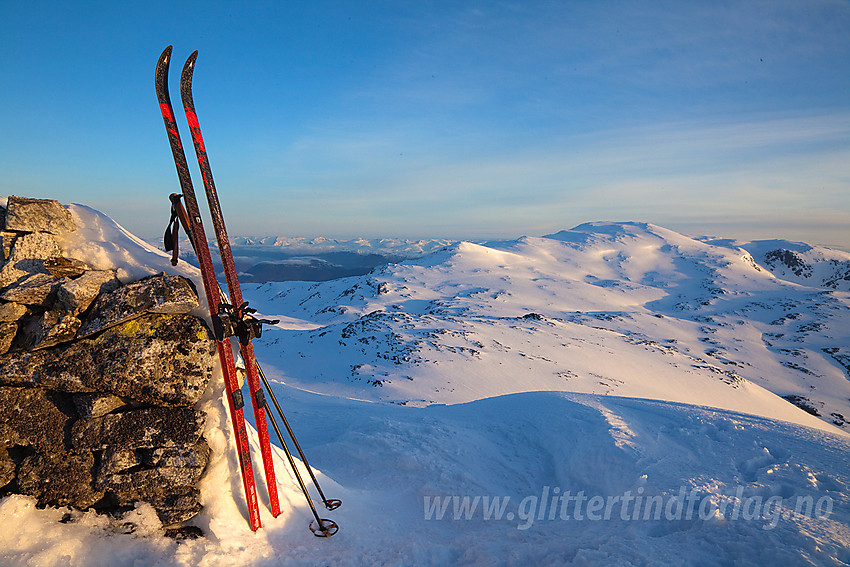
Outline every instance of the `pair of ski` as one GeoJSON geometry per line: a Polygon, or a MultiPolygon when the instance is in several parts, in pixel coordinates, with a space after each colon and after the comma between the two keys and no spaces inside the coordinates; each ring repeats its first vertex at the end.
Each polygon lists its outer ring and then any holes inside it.
{"type": "Polygon", "coordinates": [[[168,74],[173,46],[167,46],[158,60],[155,77],[157,95],[173,155],[186,208],[179,201],[179,196],[172,196],[172,221],[178,216],[195,250],[210,311],[220,361],[223,371],[230,416],[236,439],[238,458],[248,510],[248,523],[253,532],[262,526],[245,421],[243,414],[244,401],[240,387],[230,337],[238,337],[259,438],[271,513],[275,518],[281,513],[266,417],[270,419],[315,519],[310,525],[311,532],[320,537],[327,537],[336,533],[338,527],[333,521],[320,518],[273,416],[266,412],[266,401],[261,382],[265,385],[326,507],[331,510],[339,506],[339,501],[325,498],[255,358],[252,339],[260,335],[262,322],[251,315],[254,311],[243,300],[232,253],[192,97],[192,80],[197,51],[191,54],[183,68],[180,84],[181,97],[197,156],[231,301],[227,299],[217,282],[198,204],[172,107],[168,86],[168,74]]]}

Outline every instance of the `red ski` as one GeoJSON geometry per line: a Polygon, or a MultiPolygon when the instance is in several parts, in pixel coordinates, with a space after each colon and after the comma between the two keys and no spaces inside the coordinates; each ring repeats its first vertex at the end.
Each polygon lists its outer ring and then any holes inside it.
{"type": "MultiPolygon", "coordinates": [[[[238,457],[247,505],[250,529],[256,531],[261,525],[258,500],[251,462],[247,431],[242,409],[244,404],[238,381],[234,358],[229,337],[225,335],[219,315],[222,309],[217,282],[201,219],[200,211],[192,183],[174,115],[168,88],[168,72],[171,56],[172,46],[168,46],[161,55],[156,67],[156,91],[188,213],[192,224],[190,237],[197,256],[202,275],[203,283],[217,342],[217,348],[224,376],[230,415],[237,443],[238,457]]],[[[274,472],[269,478],[267,466],[267,481],[269,485],[273,516],[280,514],[274,472]]],[[[268,444],[267,431],[265,435],[264,460],[268,444]]],[[[262,424],[265,431],[265,419],[258,417],[257,422],[262,424]]],[[[255,367],[253,360],[247,367],[255,367]]]]}
{"type": "Polygon", "coordinates": [[[265,412],[266,404],[251,340],[260,335],[262,322],[251,316],[252,311],[243,299],[235,265],[217,193],[194,106],[192,94],[192,82],[194,66],[198,51],[191,54],[183,68],[180,86],[181,96],[199,164],[225,275],[228,290],[232,305],[219,303],[216,316],[226,334],[238,336],[246,369],[248,386],[253,407],[273,516],[280,514],[276,480],[265,412]]]}

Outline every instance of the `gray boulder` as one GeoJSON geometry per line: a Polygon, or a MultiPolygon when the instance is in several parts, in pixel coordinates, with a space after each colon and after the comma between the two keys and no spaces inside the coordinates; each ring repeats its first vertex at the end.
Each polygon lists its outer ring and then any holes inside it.
{"type": "Polygon", "coordinates": [[[44,265],[45,260],[61,255],[61,251],[55,239],[51,234],[36,232],[21,235],[15,238],[8,260],[0,271],[0,288],[6,287],[33,274],[48,273],[44,265]]]}
{"type": "Polygon", "coordinates": [[[36,350],[51,347],[74,339],[82,322],[72,315],[58,311],[53,310],[44,312],[29,319],[23,328],[23,340],[24,348],[31,350],[36,350]]]}
{"type": "Polygon", "coordinates": [[[190,519],[200,512],[202,508],[200,501],[200,491],[194,487],[188,487],[182,490],[174,492],[162,492],[145,497],[145,501],[149,502],[155,509],[161,522],[166,526],[170,526],[190,519]]]}
{"type": "Polygon", "coordinates": [[[0,304],[0,323],[18,322],[18,321],[27,314],[27,309],[25,305],[12,302],[0,304]]]}
{"type": "Polygon", "coordinates": [[[97,393],[91,394],[82,393],[73,395],[73,402],[79,417],[84,418],[101,417],[117,409],[131,405],[131,401],[109,394],[99,394],[97,393]]]}
{"type": "Polygon", "coordinates": [[[126,448],[116,445],[109,445],[103,452],[97,474],[97,478],[102,478],[108,475],[112,475],[126,471],[130,469],[138,467],[141,463],[141,459],[136,450],[126,448]]]}
{"type": "Polygon", "coordinates": [[[208,463],[210,450],[205,440],[201,438],[198,443],[191,447],[161,447],[139,452],[142,464],[149,467],[174,467],[181,468],[186,467],[191,468],[204,469],[208,463]]]}
{"type": "Polygon", "coordinates": [[[39,506],[72,506],[84,509],[92,506],[104,497],[104,492],[94,489],[93,484],[94,454],[90,452],[73,452],[62,454],[57,453],[45,454],[38,454],[27,457],[21,464],[18,473],[18,485],[22,493],[37,497],[39,506]]]}
{"type": "Polygon", "coordinates": [[[57,278],[75,278],[83,275],[86,271],[91,270],[89,266],[80,260],[61,256],[54,256],[43,261],[43,266],[46,271],[57,278]]]}
{"type": "Polygon", "coordinates": [[[0,294],[0,298],[4,300],[30,306],[46,307],[54,298],[53,292],[59,285],[61,281],[49,274],[45,273],[38,273],[36,274],[26,274],[0,294]]]}
{"type": "Polygon", "coordinates": [[[76,420],[71,429],[71,443],[76,450],[98,450],[113,447],[129,450],[148,448],[179,447],[193,447],[200,441],[206,417],[204,413],[191,408],[173,408],[153,407],[106,415],[102,417],[76,420]]]}
{"type": "Polygon", "coordinates": [[[55,452],[65,450],[65,430],[74,411],[66,405],[58,394],[50,393],[38,388],[0,387],[0,408],[4,408],[0,415],[0,446],[8,447],[17,446],[27,446],[39,451],[55,452]]]}
{"type": "Polygon", "coordinates": [[[44,199],[37,199],[14,196],[9,196],[7,204],[5,226],[7,231],[30,232],[44,232],[56,234],[66,232],[74,232],[77,228],[70,212],[56,200],[44,199]]]}
{"type": "Polygon", "coordinates": [[[57,286],[55,299],[54,308],[75,315],[84,312],[101,293],[108,293],[117,290],[121,285],[113,270],[94,270],[87,272],[75,279],[65,279],[57,286]]]}
{"type": "Polygon", "coordinates": [[[88,317],[78,333],[78,337],[85,337],[140,316],[146,313],[173,314],[186,314],[198,306],[198,296],[188,280],[179,276],[169,276],[161,273],[121,287],[110,293],[103,294],[96,299],[88,317]]]}

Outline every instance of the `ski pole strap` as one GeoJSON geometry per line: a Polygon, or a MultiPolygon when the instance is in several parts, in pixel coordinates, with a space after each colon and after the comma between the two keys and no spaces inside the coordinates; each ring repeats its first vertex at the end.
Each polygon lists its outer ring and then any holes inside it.
{"type": "Polygon", "coordinates": [[[178,217],[178,206],[182,197],[180,194],[171,194],[169,198],[171,202],[171,214],[164,236],[164,248],[166,252],[172,251],[171,265],[176,266],[179,260],[178,241],[179,222],[178,217]]]}
{"type": "Polygon", "coordinates": [[[280,320],[257,319],[252,314],[257,310],[247,307],[248,301],[237,307],[223,302],[219,304],[219,309],[217,316],[219,323],[218,328],[222,336],[216,338],[223,341],[225,337],[236,336],[242,345],[247,345],[252,339],[261,337],[262,331],[262,324],[274,325],[280,320]]]}

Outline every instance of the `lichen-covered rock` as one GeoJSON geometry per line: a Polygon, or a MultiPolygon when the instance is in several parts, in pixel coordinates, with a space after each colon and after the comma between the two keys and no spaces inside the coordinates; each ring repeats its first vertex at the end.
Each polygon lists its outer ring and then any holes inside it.
{"type": "Polygon", "coordinates": [[[82,393],[73,395],[73,402],[79,417],[84,418],[100,417],[120,408],[128,406],[131,402],[128,400],[109,394],[88,394],[82,393]]]}
{"type": "Polygon", "coordinates": [[[54,256],[43,261],[43,266],[46,271],[57,278],[75,278],[83,275],[86,271],[91,270],[89,266],[80,260],[71,258],[67,258],[63,256],[54,256]]]}
{"type": "MultiPolygon", "coordinates": [[[[17,233],[2,231],[0,234],[0,247],[2,247],[2,259],[4,262],[9,259],[10,258],[13,245],[19,234],[17,233]]],[[[3,262],[0,262],[1,265],[3,262]]]]}
{"type": "Polygon", "coordinates": [[[198,402],[211,376],[215,361],[215,343],[203,322],[189,315],[146,315],[113,327],[94,337],[40,351],[11,353],[0,357],[0,384],[29,384],[69,393],[99,392],[133,399],[147,404],[163,406],[191,406],[198,402]]]}
{"type": "Polygon", "coordinates": [[[97,418],[77,420],[71,428],[71,439],[73,447],[78,450],[98,450],[110,447],[124,449],[132,449],[170,447],[194,447],[201,438],[206,417],[204,413],[191,408],[172,408],[154,407],[107,415],[97,418]]]}
{"type": "Polygon", "coordinates": [[[67,312],[74,315],[84,312],[100,294],[112,292],[119,288],[121,284],[113,270],[91,270],[75,279],[63,279],[56,289],[56,295],[53,307],[58,310],[67,312]]]}
{"type": "Polygon", "coordinates": [[[202,475],[208,460],[209,448],[201,437],[194,446],[175,446],[150,449],[132,449],[117,445],[111,445],[104,450],[95,478],[94,486],[106,494],[117,506],[127,506],[139,501],[148,502],[155,508],[161,521],[166,525],[187,520],[200,511],[199,493],[196,486],[202,475]]]}
{"type": "MultiPolygon", "coordinates": [[[[151,469],[158,468],[170,471],[164,477],[176,482],[178,479],[187,478],[191,479],[199,476],[208,463],[210,450],[202,436],[194,445],[187,446],[177,445],[167,447],[145,448],[132,448],[119,443],[111,444],[103,451],[98,472],[98,478],[104,478],[109,475],[114,475],[133,469],[147,468],[151,469]],[[181,469],[193,469],[182,476],[177,471],[181,469]]],[[[186,481],[180,480],[178,484],[184,485],[186,481]]]]}
{"type": "Polygon", "coordinates": [[[28,310],[26,306],[12,302],[7,303],[0,303],[0,355],[7,353],[11,347],[19,328],[17,322],[27,314],[28,310]]]}
{"type": "Polygon", "coordinates": [[[145,497],[145,501],[150,503],[155,509],[160,520],[164,526],[170,526],[190,519],[199,513],[202,508],[200,501],[200,492],[197,488],[191,487],[177,492],[164,492],[145,497]]]}
{"type": "Polygon", "coordinates": [[[61,281],[49,274],[45,273],[39,273],[37,274],[27,275],[14,283],[0,295],[3,300],[25,305],[45,307],[53,298],[53,292],[57,288],[61,281]]]}
{"type": "Polygon", "coordinates": [[[189,519],[200,511],[200,492],[195,486],[203,473],[203,469],[162,467],[150,469],[131,470],[116,474],[97,475],[94,486],[108,495],[111,500],[120,506],[130,506],[141,500],[153,506],[163,524],[169,525],[189,519]]]}
{"type": "Polygon", "coordinates": [[[27,457],[21,464],[17,476],[18,485],[22,493],[36,497],[40,506],[72,506],[85,509],[92,506],[104,497],[104,493],[93,487],[94,454],[90,452],[71,452],[63,454],[56,453],[46,454],[38,454],[27,457]]]}
{"type": "Polygon", "coordinates": [[[16,322],[26,315],[28,311],[26,306],[24,305],[12,302],[0,304],[0,323],[5,323],[16,322]]]}
{"type": "Polygon", "coordinates": [[[9,196],[7,204],[5,224],[6,231],[31,232],[44,232],[57,234],[64,232],[74,232],[77,228],[70,212],[56,200],[44,199],[37,199],[15,196],[9,196]]]}
{"type": "Polygon", "coordinates": [[[140,316],[146,313],[171,314],[186,314],[198,306],[197,294],[188,279],[178,276],[169,276],[161,273],[121,287],[110,293],[100,295],[95,302],[88,317],[79,331],[78,336],[85,337],[140,316]]]}
{"type": "Polygon", "coordinates": [[[113,474],[98,475],[94,485],[97,489],[114,494],[123,504],[143,499],[149,502],[156,499],[157,495],[165,491],[172,492],[180,488],[191,488],[197,483],[203,473],[202,469],[187,467],[160,467],[135,470],[128,470],[124,472],[113,474]]]}
{"type": "Polygon", "coordinates": [[[74,412],[58,395],[38,388],[0,387],[0,445],[5,447],[28,446],[40,451],[54,452],[65,450],[65,430],[74,412]]]}
{"type": "Polygon", "coordinates": [[[140,451],[140,455],[141,463],[149,467],[174,467],[183,468],[187,467],[192,468],[204,469],[208,463],[210,450],[205,440],[201,438],[198,443],[191,447],[162,447],[140,451]]]}
{"type": "Polygon", "coordinates": [[[74,339],[82,322],[72,315],[58,311],[52,310],[42,313],[29,319],[23,328],[23,339],[24,349],[33,350],[51,347],[74,339]]]}
{"type": "Polygon", "coordinates": [[[108,475],[113,475],[137,467],[141,464],[141,459],[136,450],[120,447],[116,445],[109,445],[103,452],[97,474],[97,478],[102,478],[108,475]]]}
{"type": "Polygon", "coordinates": [[[6,287],[22,279],[34,274],[43,273],[48,273],[44,266],[44,260],[61,255],[61,251],[55,238],[51,234],[36,232],[21,235],[15,238],[8,260],[0,271],[0,288],[6,287]]]}
{"type": "Polygon", "coordinates": [[[0,355],[7,353],[11,347],[18,331],[18,326],[16,322],[0,322],[0,355]]]}
{"type": "Polygon", "coordinates": [[[0,488],[4,487],[14,480],[16,476],[16,464],[10,456],[6,447],[0,445],[0,488]]]}

